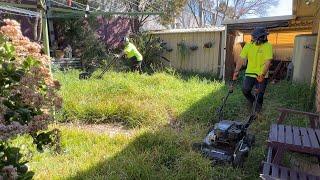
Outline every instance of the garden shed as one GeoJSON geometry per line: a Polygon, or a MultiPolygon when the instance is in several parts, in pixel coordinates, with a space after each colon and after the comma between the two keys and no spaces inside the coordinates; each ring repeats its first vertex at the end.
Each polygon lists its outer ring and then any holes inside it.
{"type": "MultiPolygon", "coordinates": [[[[316,41],[309,46],[305,46],[302,48],[308,48],[314,55],[313,68],[309,70],[312,72],[311,85],[315,87],[316,97],[315,101],[317,112],[320,112],[320,58],[319,54],[320,46],[320,1],[308,0],[303,1],[297,0],[293,0],[292,5],[293,9],[292,14],[294,15],[277,17],[259,18],[247,20],[227,21],[224,22],[226,29],[226,40],[223,45],[224,49],[222,56],[224,68],[223,78],[227,79],[231,77],[234,68],[234,64],[237,59],[240,49],[238,42],[245,41],[249,41],[250,37],[249,33],[255,26],[263,26],[267,27],[270,33],[269,39],[271,43],[275,45],[275,58],[285,59],[292,51],[292,42],[294,42],[292,38],[300,34],[312,34],[316,37],[316,41]]],[[[304,71],[308,73],[308,70],[304,71]]]]}
{"type": "MultiPolygon", "coordinates": [[[[236,63],[240,57],[239,57],[242,47],[240,46],[251,41],[251,35],[252,30],[256,27],[263,27],[267,28],[270,33],[268,37],[269,42],[273,45],[274,61],[283,62],[291,62],[294,57],[295,41],[297,36],[305,35],[308,34],[308,35],[312,34],[313,23],[313,19],[303,18],[298,18],[294,15],[289,15],[287,16],[268,17],[262,18],[258,18],[237,20],[225,21],[224,23],[226,27],[226,36],[225,47],[226,55],[222,57],[225,65],[224,72],[224,79],[227,79],[231,77],[236,63]]],[[[303,45],[308,46],[313,46],[314,44],[307,42],[303,45]]],[[[305,49],[308,47],[304,47],[300,49],[305,49]]],[[[310,67],[310,73],[312,68],[310,67]]]]}
{"type": "Polygon", "coordinates": [[[308,58],[314,62],[310,70],[305,70],[310,73],[311,78],[308,81],[309,84],[314,84],[316,70],[315,66],[317,62],[318,54],[315,50],[319,43],[317,43],[318,26],[320,17],[319,8],[320,10],[320,1],[310,0],[292,0],[292,15],[284,16],[260,18],[236,20],[227,20],[222,23],[226,26],[226,35],[224,45],[225,50],[224,52],[225,56],[222,57],[224,62],[224,78],[227,79],[231,77],[234,67],[235,62],[238,60],[241,48],[241,44],[238,42],[246,42],[250,41],[250,33],[256,26],[265,27],[270,31],[269,40],[274,48],[274,57],[276,60],[287,61],[294,59],[294,41],[296,37],[303,36],[305,37],[312,36],[312,41],[307,42],[297,42],[298,47],[298,51],[309,51],[306,53],[313,56],[308,58]]]}
{"type": "Polygon", "coordinates": [[[184,29],[166,30],[151,32],[165,42],[166,46],[166,51],[163,56],[170,61],[170,65],[175,68],[184,71],[206,73],[218,75],[221,73],[221,60],[222,46],[223,39],[225,35],[224,27],[217,27],[213,28],[184,29]]]}

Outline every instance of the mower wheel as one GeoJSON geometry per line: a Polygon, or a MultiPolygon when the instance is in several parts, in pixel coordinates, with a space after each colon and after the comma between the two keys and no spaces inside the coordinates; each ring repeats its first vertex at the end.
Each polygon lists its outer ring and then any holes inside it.
{"type": "Polygon", "coordinates": [[[235,167],[242,168],[244,163],[245,157],[245,153],[244,153],[240,151],[238,151],[235,156],[232,162],[232,166],[235,167]]]}
{"type": "Polygon", "coordinates": [[[89,79],[90,78],[92,74],[88,72],[83,72],[79,74],[79,79],[81,80],[85,79],[89,79]]]}

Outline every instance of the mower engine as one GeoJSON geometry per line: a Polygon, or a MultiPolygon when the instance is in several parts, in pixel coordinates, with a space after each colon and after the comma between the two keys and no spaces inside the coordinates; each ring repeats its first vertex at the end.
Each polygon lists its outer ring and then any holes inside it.
{"type": "Polygon", "coordinates": [[[203,143],[198,143],[194,144],[194,148],[200,150],[205,156],[209,158],[215,163],[232,163],[233,166],[238,167],[242,167],[245,159],[248,156],[249,152],[255,141],[255,136],[251,134],[247,134],[246,124],[236,121],[223,120],[218,123],[216,123],[214,127],[210,130],[205,138],[203,143]]]}
{"type": "Polygon", "coordinates": [[[257,102],[257,92],[255,95],[255,100],[253,106],[252,112],[248,118],[245,122],[241,121],[232,121],[223,119],[223,109],[229,96],[233,91],[231,87],[226,97],[225,97],[221,106],[218,110],[219,122],[214,125],[209,131],[207,135],[204,139],[202,143],[197,143],[193,144],[193,148],[201,153],[213,161],[213,163],[232,163],[232,165],[236,167],[240,167],[244,164],[245,159],[248,155],[251,148],[255,142],[255,136],[248,133],[247,129],[257,117],[255,111],[256,106],[257,102]]]}
{"type": "Polygon", "coordinates": [[[224,120],[217,123],[214,126],[214,127],[209,133],[206,137],[204,141],[207,145],[211,145],[216,144],[214,145],[222,144],[231,146],[235,147],[238,142],[245,136],[245,132],[243,130],[244,125],[240,122],[234,121],[224,120]]]}

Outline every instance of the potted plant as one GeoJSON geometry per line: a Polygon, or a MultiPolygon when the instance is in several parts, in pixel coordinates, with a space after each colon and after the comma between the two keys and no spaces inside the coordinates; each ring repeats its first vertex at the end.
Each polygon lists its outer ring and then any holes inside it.
{"type": "Polygon", "coordinates": [[[189,53],[189,49],[187,45],[183,39],[182,41],[177,44],[177,46],[183,59],[185,59],[185,58],[189,53]]]}
{"type": "Polygon", "coordinates": [[[204,48],[212,48],[214,44],[215,43],[211,41],[209,42],[208,42],[204,44],[204,48]]]}
{"type": "Polygon", "coordinates": [[[64,51],[62,50],[56,50],[55,53],[56,58],[60,59],[64,57],[64,51]]]}
{"type": "Polygon", "coordinates": [[[192,45],[191,47],[190,45],[190,50],[194,51],[198,50],[198,46],[196,45],[192,45]]]}

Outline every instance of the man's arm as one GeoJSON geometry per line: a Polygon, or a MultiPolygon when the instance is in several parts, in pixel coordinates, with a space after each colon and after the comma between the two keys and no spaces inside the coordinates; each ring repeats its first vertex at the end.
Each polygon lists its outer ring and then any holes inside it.
{"type": "Polygon", "coordinates": [[[238,60],[236,64],[236,68],[235,68],[233,76],[233,80],[237,80],[240,70],[242,67],[245,60],[245,59],[242,58],[238,60]]]}
{"type": "Polygon", "coordinates": [[[118,53],[118,58],[124,56],[125,52],[123,50],[119,55],[118,53]]]}
{"type": "Polygon", "coordinates": [[[264,65],[264,70],[263,68],[262,74],[261,74],[257,76],[257,80],[260,84],[261,83],[265,80],[265,76],[267,73],[271,65],[271,61],[273,60],[267,60],[264,65]]]}
{"type": "Polygon", "coordinates": [[[240,60],[237,61],[235,71],[234,69],[233,80],[237,80],[240,70],[242,67],[244,63],[247,58],[248,54],[248,48],[249,48],[248,44],[247,45],[246,43],[241,51],[240,56],[240,60]]]}
{"type": "Polygon", "coordinates": [[[273,60],[269,59],[271,60],[267,60],[264,66],[264,67],[263,71],[261,75],[265,76],[269,70],[269,69],[271,65],[271,61],[273,60]]]}
{"type": "Polygon", "coordinates": [[[241,58],[241,59],[238,60],[236,64],[235,72],[239,72],[243,65],[246,59],[241,58]]]}

